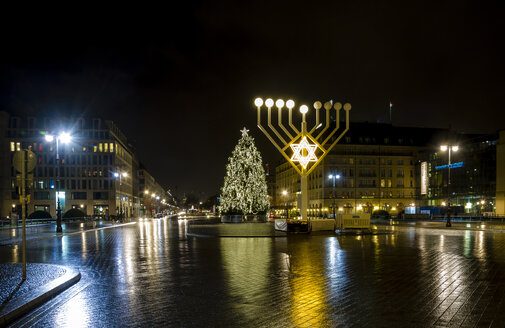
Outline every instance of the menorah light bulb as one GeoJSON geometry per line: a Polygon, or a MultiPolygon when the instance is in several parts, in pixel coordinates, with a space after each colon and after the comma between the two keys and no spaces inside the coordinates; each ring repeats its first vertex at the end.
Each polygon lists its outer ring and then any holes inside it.
{"type": "Polygon", "coordinates": [[[306,114],[308,111],[308,107],[306,105],[302,105],[301,107],[300,105],[300,111],[302,114],[306,114]]]}
{"type": "Polygon", "coordinates": [[[290,101],[289,99],[286,103],[286,107],[289,109],[290,109],[294,108],[295,104],[295,102],[294,101],[290,99],[290,101]]]}
{"type": "Polygon", "coordinates": [[[261,107],[263,104],[263,99],[258,97],[258,98],[255,99],[254,103],[256,107],[261,107]]]}
{"type": "Polygon", "coordinates": [[[285,103],[284,104],[284,100],[280,99],[278,99],[275,104],[277,105],[275,106],[279,109],[283,108],[285,103]]]}
{"type": "Polygon", "coordinates": [[[267,100],[266,98],[265,105],[269,108],[271,108],[274,104],[274,103],[273,99],[269,98],[267,100]]]}

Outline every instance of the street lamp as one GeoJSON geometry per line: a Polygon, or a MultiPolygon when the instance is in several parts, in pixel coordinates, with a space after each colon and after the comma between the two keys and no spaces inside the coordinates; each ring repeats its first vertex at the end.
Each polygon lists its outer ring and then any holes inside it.
{"type": "Polygon", "coordinates": [[[56,224],[57,222],[56,232],[61,233],[62,231],[62,224],[61,226],[62,219],[61,215],[60,196],[60,183],[59,179],[60,173],[60,168],[59,145],[60,141],[66,144],[70,142],[72,138],[70,134],[66,132],[63,132],[56,136],[49,134],[44,135],[47,142],[51,142],[56,141],[56,162],[57,166],[56,175],[56,179],[57,191],[56,189],[57,207],[56,211],[57,215],[57,219],[56,224]]]}
{"type": "Polygon", "coordinates": [[[126,177],[128,176],[126,172],[114,172],[114,177],[118,178],[119,176],[119,197],[120,203],[119,201],[120,212],[119,217],[120,215],[120,220],[123,221],[123,209],[121,191],[122,181],[122,177],[126,177]]]}
{"type": "Polygon", "coordinates": [[[332,194],[333,202],[333,218],[336,219],[336,212],[335,195],[335,180],[339,180],[340,179],[340,175],[338,174],[331,174],[330,173],[329,178],[333,180],[333,196],[332,194]]]}
{"type": "Polygon", "coordinates": [[[460,148],[456,145],[441,145],[440,148],[442,152],[448,151],[448,181],[447,194],[448,192],[447,203],[448,208],[447,211],[447,218],[446,227],[451,227],[450,212],[450,207],[451,203],[450,201],[451,195],[450,191],[451,181],[450,168],[451,170],[451,153],[452,151],[457,152],[460,148]]]}
{"type": "Polygon", "coordinates": [[[284,195],[285,202],[286,218],[287,219],[289,219],[289,215],[287,201],[287,197],[288,193],[287,190],[283,190],[282,193],[283,197],[284,195]]]}

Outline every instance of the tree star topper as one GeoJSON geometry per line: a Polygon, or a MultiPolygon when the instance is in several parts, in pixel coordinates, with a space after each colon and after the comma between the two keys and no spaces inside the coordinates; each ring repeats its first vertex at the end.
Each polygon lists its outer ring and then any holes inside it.
{"type": "Polygon", "coordinates": [[[244,127],[242,130],[239,130],[242,132],[242,136],[248,136],[248,134],[249,130],[244,127]]]}
{"type": "Polygon", "coordinates": [[[309,162],[316,162],[317,158],[315,152],[317,145],[313,145],[308,142],[306,137],[303,137],[302,141],[298,144],[292,144],[290,145],[294,153],[290,159],[294,162],[299,162],[305,170],[309,162]],[[306,154],[304,156],[304,149],[306,154]]]}

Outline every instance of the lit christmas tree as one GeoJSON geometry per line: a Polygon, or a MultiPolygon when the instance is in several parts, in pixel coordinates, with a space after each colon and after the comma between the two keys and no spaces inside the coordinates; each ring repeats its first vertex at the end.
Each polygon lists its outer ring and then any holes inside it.
{"type": "Polygon", "coordinates": [[[242,137],[233,151],[226,168],[227,170],[220,196],[220,210],[222,214],[237,214],[241,215],[256,214],[264,214],[270,208],[265,172],[262,163],[261,155],[254,143],[254,138],[248,135],[248,131],[245,127],[242,131],[242,137]]]}

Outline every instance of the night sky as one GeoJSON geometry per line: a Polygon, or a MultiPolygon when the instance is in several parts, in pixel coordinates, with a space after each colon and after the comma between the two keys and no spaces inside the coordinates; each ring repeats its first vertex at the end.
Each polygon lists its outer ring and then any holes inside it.
{"type": "Polygon", "coordinates": [[[142,8],[59,8],[56,12],[44,7],[44,12],[4,11],[0,59],[0,109],[19,115],[55,115],[98,116],[115,121],[136,147],[140,159],[162,185],[181,193],[192,192],[204,198],[218,192],[222,184],[227,162],[244,126],[250,129],[265,160],[274,166],[280,158],[274,148],[256,127],[256,112],[252,104],[254,97],[293,98],[298,104],[330,99],[352,103],[352,121],[388,122],[388,103],[393,102],[393,124],[398,125],[452,128],[463,132],[494,132],[505,127],[504,1],[402,1],[386,2],[334,1],[324,2],[276,1],[259,2],[231,1],[226,2],[192,2],[188,5],[142,8]]]}

